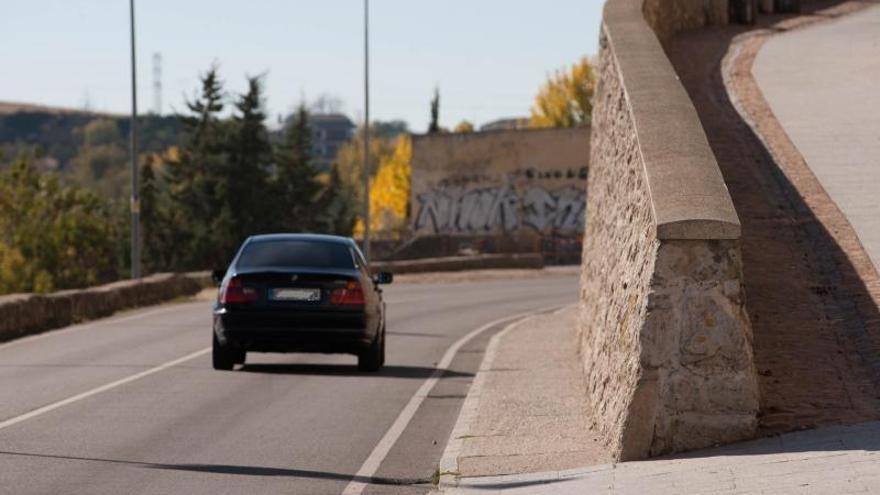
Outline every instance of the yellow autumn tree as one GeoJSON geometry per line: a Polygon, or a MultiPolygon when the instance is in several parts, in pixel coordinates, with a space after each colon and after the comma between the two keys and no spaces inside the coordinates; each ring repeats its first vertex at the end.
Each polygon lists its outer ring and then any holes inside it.
{"type": "Polygon", "coordinates": [[[531,110],[530,126],[536,128],[565,127],[575,127],[591,123],[592,101],[595,85],[595,75],[588,58],[584,57],[569,69],[558,70],[552,75],[541,89],[535,99],[535,103],[531,110]]]}
{"type": "Polygon", "coordinates": [[[470,122],[466,120],[463,120],[455,127],[453,132],[458,133],[469,133],[475,131],[474,125],[470,122]]]}
{"type": "MultiPolygon", "coordinates": [[[[383,158],[380,162],[377,172],[370,185],[370,224],[372,233],[378,238],[399,239],[407,225],[407,219],[410,191],[412,149],[411,138],[407,135],[401,135],[397,139],[393,154],[383,158]]],[[[363,219],[359,219],[355,228],[355,237],[362,238],[364,229],[363,219]]]]}

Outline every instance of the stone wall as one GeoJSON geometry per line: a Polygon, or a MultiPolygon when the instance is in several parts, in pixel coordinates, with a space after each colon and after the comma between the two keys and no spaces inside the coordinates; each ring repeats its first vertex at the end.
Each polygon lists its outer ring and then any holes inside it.
{"type": "Polygon", "coordinates": [[[0,296],[0,341],[9,340],[36,333],[110,315],[120,310],[151,305],[198,293],[201,289],[214,285],[208,272],[181,274],[159,274],[150,276],[138,281],[121,281],[102,286],[76,290],[69,290],[47,294],[16,294],[0,296]]]}
{"type": "Polygon", "coordinates": [[[645,19],[654,31],[659,39],[664,42],[676,33],[687,30],[700,28],[708,24],[726,24],[728,20],[729,7],[728,0],[644,0],[643,11],[645,19]]]}
{"type": "Polygon", "coordinates": [[[695,111],[643,13],[641,0],[609,0],[605,7],[593,126],[581,293],[580,323],[582,332],[582,349],[594,424],[619,460],[630,460],[748,438],[755,434],[758,397],[751,347],[751,332],[744,301],[739,244],[741,228],[730,197],[695,111]]]}

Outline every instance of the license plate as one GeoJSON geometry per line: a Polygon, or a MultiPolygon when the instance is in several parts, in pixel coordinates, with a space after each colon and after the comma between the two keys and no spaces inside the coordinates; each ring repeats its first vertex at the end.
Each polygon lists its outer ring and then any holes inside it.
{"type": "Polygon", "coordinates": [[[277,301],[288,301],[311,302],[319,302],[321,294],[320,289],[305,289],[283,288],[270,289],[270,299],[277,301]]]}

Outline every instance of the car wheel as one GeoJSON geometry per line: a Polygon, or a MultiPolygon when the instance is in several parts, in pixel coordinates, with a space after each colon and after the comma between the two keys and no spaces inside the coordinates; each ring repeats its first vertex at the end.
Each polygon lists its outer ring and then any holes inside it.
{"type": "Polygon", "coordinates": [[[234,360],[235,364],[243,365],[246,361],[247,353],[245,350],[238,350],[236,351],[235,352],[235,358],[234,360]]]}
{"type": "Polygon", "coordinates": [[[235,364],[235,358],[234,351],[227,346],[222,345],[218,340],[216,335],[212,331],[213,336],[212,347],[212,362],[214,370],[232,370],[235,364]]]}
{"type": "Polygon", "coordinates": [[[384,363],[385,352],[384,339],[384,331],[380,331],[369,348],[362,352],[358,357],[358,367],[360,371],[373,372],[378,371],[384,363]]]}

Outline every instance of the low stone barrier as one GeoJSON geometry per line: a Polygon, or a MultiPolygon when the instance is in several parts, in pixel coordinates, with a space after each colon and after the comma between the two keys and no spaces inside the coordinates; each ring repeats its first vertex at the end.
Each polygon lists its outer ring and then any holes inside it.
{"type": "Polygon", "coordinates": [[[40,332],[110,315],[120,310],[157,304],[183,296],[194,295],[204,288],[214,285],[207,271],[182,274],[156,274],[137,281],[121,281],[97,287],[77,290],[69,290],[47,294],[16,294],[0,296],[0,342],[40,332]]]}
{"type": "Polygon", "coordinates": [[[722,176],[694,108],[662,48],[652,25],[663,35],[712,20],[703,1],[609,0],[605,5],[594,112],[580,307],[581,344],[594,425],[618,460],[631,460],[750,438],[757,430],[758,390],[752,356],[751,327],[745,310],[739,241],[742,229],[722,176]],[[661,15],[654,11],[665,5],[670,9],[661,15]]]}
{"type": "Polygon", "coordinates": [[[544,267],[544,256],[536,252],[527,254],[505,254],[450,257],[388,262],[375,262],[371,264],[373,272],[386,271],[396,274],[457,271],[487,269],[540,269],[544,267]]]}

